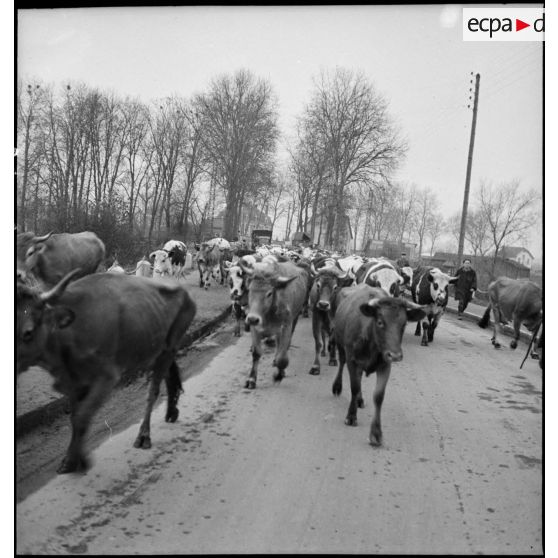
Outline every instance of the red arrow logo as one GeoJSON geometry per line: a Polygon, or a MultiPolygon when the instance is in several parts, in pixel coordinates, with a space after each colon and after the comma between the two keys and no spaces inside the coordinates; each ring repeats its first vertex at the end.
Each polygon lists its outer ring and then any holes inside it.
{"type": "Polygon", "coordinates": [[[516,31],[519,31],[524,29],[531,26],[527,23],[521,20],[516,18],[516,31]]]}

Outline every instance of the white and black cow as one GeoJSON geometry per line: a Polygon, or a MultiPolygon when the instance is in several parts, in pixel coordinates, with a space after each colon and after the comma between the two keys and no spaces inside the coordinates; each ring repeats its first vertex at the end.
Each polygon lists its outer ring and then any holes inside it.
{"type": "MultiPolygon", "coordinates": [[[[444,312],[448,302],[448,285],[456,282],[458,277],[452,277],[444,273],[438,268],[427,266],[420,266],[413,271],[412,296],[414,303],[425,306],[426,316],[422,323],[422,335],[421,346],[428,346],[428,343],[433,341],[434,333],[441,317],[444,312]]],[[[421,335],[421,322],[418,322],[415,332],[416,337],[421,335]]]]}
{"type": "MultiPolygon", "coordinates": [[[[243,269],[241,263],[244,267],[252,269],[254,265],[258,260],[254,255],[244,255],[235,263],[227,262],[228,274],[228,278],[230,289],[230,295],[233,302],[232,307],[232,313],[236,321],[234,331],[235,336],[241,336],[241,325],[244,321],[246,317],[246,309],[248,304],[247,275],[243,269]]],[[[245,328],[248,332],[249,329],[246,325],[245,328]]]]}
{"type": "Polygon", "coordinates": [[[187,249],[183,242],[176,240],[169,240],[162,248],[151,253],[150,258],[154,258],[153,271],[153,277],[171,276],[178,280],[182,276],[185,269],[185,265],[187,249]]]}
{"type": "Polygon", "coordinates": [[[386,291],[390,296],[397,297],[400,295],[402,286],[404,282],[404,278],[399,274],[395,266],[387,260],[373,260],[362,265],[358,270],[356,274],[356,280],[357,284],[367,284],[372,287],[379,287],[386,291]]]}

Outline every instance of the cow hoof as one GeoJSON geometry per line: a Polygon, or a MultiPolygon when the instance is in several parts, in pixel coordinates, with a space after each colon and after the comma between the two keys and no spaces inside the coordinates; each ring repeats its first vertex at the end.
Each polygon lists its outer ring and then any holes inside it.
{"type": "Polygon", "coordinates": [[[135,448],[148,449],[152,448],[151,447],[151,441],[150,436],[142,435],[140,433],[133,444],[135,448]]]}
{"type": "Polygon", "coordinates": [[[84,457],[80,457],[76,459],[69,459],[66,457],[59,466],[57,470],[57,474],[66,474],[78,472],[85,472],[91,467],[90,463],[88,459],[84,457]]]}
{"type": "Polygon", "coordinates": [[[335,382],[332,385],[332,392],[335,396],[339,396],[342,392],[342,384],[335,382]]]}
{"type": "Polygon", "coordinates": [[[166,422],[175,423],[179,415],[179,412],[177,408],[174,408],[166,413],[165,420],[166,422]]]}
{"type": "Polygon", "coordinates": [[[499,349],[501,348],[501,344],[498,342],[494,342],[493,340],[493,344],[495,349],[499,349]]]}
{"type": "Polygon", "coordinates": [[[369,440],[370,445],[377,447],[382,445],[382,437],[381,433],[370,433],[369,440]]]}
{"type": "Polygon", "coordinates": [[[517,347],[517,342],[515,339],[510,342],[510,348],[512,349],[516,349],[517,347]]]}
{"type": "Polygon", "coordinates": [[[338,366],[338,361],[335,359],[330,359],[328,363],[329,366],[338,366]]]}
{"type": "Polygon", "coordinates": [[[248,389],[255,389],[256,387],[256,380],[254,379],[250,378],[246,381],[245,386],[245,388],[248,389]]]}
{"type": "Polygon", "coordinates": [[[345,420],[345,424],[351,426],[357,426],[357,420],[356,416],[347,416],[345,420]]]}
{"type": "Polygon", "coordinates": [[[274,382],[277,383],[281,382],[284,377],[285,377],[285,373],[284,370],[278,370],[273,376],[274,382]]]}
{"type": "Polygon", "coordinates": [[[428,336],[428,342],[433,342],[433,336],[428,336]]]}
{"type": "Polygon", "coordinates": [[[357,404],[358,408],[364,408],[365,404],[364,405],[364,401],[362,397],[359,397],[357,400],[357,404]]]}
{"type": "Polygon", "coordinates": [[[428,346],[428,342],[424,340],[421,341],[421,346],[428,346]]]}
{"type": "Polygon", "coordinates": [[[320,356],[325,357],[326,355],[326,353],[324,349],[320,354],[320,356]]]}
{"type": "Polygon", "coordinates": [[[312,367],[309,372],[310,375],[319,375],[320,373],[320,368],[316,366],[312,366],[312,367]]]}

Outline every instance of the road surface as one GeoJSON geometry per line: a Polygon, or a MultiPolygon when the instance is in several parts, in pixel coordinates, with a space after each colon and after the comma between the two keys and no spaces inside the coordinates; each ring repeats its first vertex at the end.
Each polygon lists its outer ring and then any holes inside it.
{"type": "Polygon", "coordinates": [[[272,348],[262,358],[256,391],[243,389],[250,362],[248,334],[217,350],[201,372],[188,380],[179,402],[180,418],[175,424],[163,423],[164,404],[153,413],[152,450],[133,449],[138,423],[112,435],[93,451],[93,468],[85,475],[56,476],[17,504],[17,553],[175,554],[204,553],[487,553],[541,554],[542,548],[542,375],[537,362],[530,359],[519,369],[527,345],[521,343],[516,351],[492,349],[490,332],[446,313],[429,348],[422,347],[409,323],[403,341],[404,359],[393,366],[382,411],[384,446],[375,449],[367,440],[373,410],[372,397],[375,375],[363,379],[364,409],[359,409],[356,428],[344,424],[350,393],[347,374],[342,395],[336,399],[330,391],[335,369],[323,361],[321,376],[308,375],[313,358],[310,319],[300,319],[293,339],[286,379],[274,386],[272,379],[272,348]]]}

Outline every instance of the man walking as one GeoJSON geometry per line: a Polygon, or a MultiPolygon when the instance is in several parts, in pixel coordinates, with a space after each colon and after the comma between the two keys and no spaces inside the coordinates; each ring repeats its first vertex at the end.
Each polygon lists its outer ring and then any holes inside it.
{"type": "Polygon", "coordinates": [[[458,319],[462,320],[462,315],[470,301],[474,293],[477,289],[477,283],[476,272],[471,266],[471,260],[467,258],[463,260],[463,265],[456,271],[455,276],[459,278],[455,284],[455,298],[458,302],[458,319]]]}

